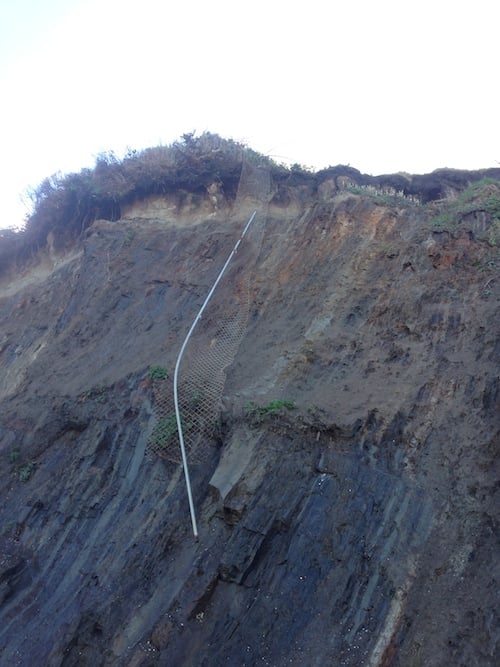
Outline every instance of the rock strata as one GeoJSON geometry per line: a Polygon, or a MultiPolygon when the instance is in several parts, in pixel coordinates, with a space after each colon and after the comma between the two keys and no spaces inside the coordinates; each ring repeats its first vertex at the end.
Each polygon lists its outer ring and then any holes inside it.
{"type": "MultiPolygon", "coordinates": [[[[450,231],[441,228],[436,208],[406,196],[392,199],[340,188],[333,172],[334,187],[318,196],[290,183],[266,199],[239,209],[226,202],[211,210],[209,195],[200,208],[172,209],[169,202],[133,208],[117,222],[96,221],[76,249],[31,265],[0,283],[0,647],[2,663],[21,666],[314,665],[388,666],[435,665],[494,666],[499,661],[498,584],[498,250],[492,235],[497,221],[487,209],[461,216],[450,231]],[[251,310],[246,333],[227,376],[217,429],[191,473],[200,537],[193,541],[182,469],[178,463],[154,455],[148,446],[156,418],[150,369],[158,364],[172,373],[182,341],[254,205],[259,213],[250,243],[259,248],[250,275],[251,310]]],[[[232,304],[232,274],[221,283],[201,327],[209,346],[218,336],[218,319],[232,304]]],[[[416,186],[402,176],[395,189],[411,195],[416,186]]]]}

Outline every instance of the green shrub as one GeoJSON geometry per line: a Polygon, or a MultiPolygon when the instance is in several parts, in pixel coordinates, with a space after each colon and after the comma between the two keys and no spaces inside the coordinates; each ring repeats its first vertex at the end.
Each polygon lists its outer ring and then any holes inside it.
{"type": "Polygon", "coordinates": [[[24,482],[29,481],[36,466],[35,461],[25,462],[21,456],[21,449],[17,446],[13,446],[9,452],[8,459],[11,466],[13,466],[12,471],[19,481],[24,482]]]}
{"type": "MultiPolygon", "coordinates": [[[[178,431],[177,421],[175,413],[168,416],[160,418],[154,428],[151,437],[151,443],[154,448],[165,449],[171,444],[178,431]]],[[[187,432],[192,429],[192,424],[185,422],[183,415],[181,415],[181,421],[183,432],[187,432]]]]}
{"type": "Polygon", "coordinates": [[[31,462],[27,464],[20,467],[18,471],[18,479],[22,482],[26,482],[30,479],[35,468],[35,463],[31,462]]]}
{"type": "Polygon", "coordinates": [[[184,134],[181,139],[168,146],[162,145],[138,151],[129,150],[123,158],[118,157],[112,152],[102,153],[96,157],[95,167],[70,174],[55,174],[46,179],[29,193],[32,203],[33,211],[27,222],[24,238],[31,250],[45,245],[48,233],[54,232],[56,247],[62,246],[68,241],[77,237],[98,218],[114,221],[119,220],[123,206],[150,195],[179,193],[205,194],[208,186],[215,182],[221,183],[227,198],[232,199],[236,197],[243,159],[248,159],[255,163],[269,165],[276,171],[279,167],[269,158],[253,151],[243,144],[206,132],[197,137],[192,133],[184,134]]]}
{"type": "Polygon", "coordinates": [[[84,394],[85,399],[94,400],[100,403],[103,403],[107,400],[105,395],[108,388],[104,385],[95,385],[84,394]]]}
{"type": "Polygon", "coordinates": [[[16,446],[16,447],[11,448],[9,452],[9,463],[12,465],[17,464],[20,458],[20,448],[16,446]]]}
{"type": "Polygon", "coordinates": [[[436,230],[453,232],[464,216],[477,211],[484,211],[490,214],[493,223],[487,240],[490,245],[496,245],[499,236],[500,220],[500,182],[493,179],[485,178],[470,185],[455,199],[445,203],[438,215],[433,218],[433,225],[436,230]]]}
{"type": "Polygon", "coordinates": [[[297,408],[294,402],[289,400],[275,399],[263,406],[259,406],[252,402],[247,405],[247,415],[255,420],[260,422],[266,417],[270,416],[274,417],[283,412],[283,410],[292,410],[297,408]]]}
{"type": "Polygon", "coordinates": [[[169,374],[167,369],[158,365],[156,365],[149,368],[149,378],[154,381],[155,380],[163,380],[168,378],[169,374]]]}

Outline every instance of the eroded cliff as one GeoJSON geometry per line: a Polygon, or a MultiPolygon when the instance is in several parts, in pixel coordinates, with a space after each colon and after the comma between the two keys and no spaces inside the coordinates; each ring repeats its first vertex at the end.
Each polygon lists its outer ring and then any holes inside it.
{"type": "MultiPolygon", "coordinates": [[[[1,536],[0,541],[0,645],[5,665],[333,665],[494,665],[499,659],[498,578],[498,279],[497,217],[481,204],[448,218],[438,206],[390,192],[349,188],[327,179],[315,194],[299,184],[230,201],[214,193],[180,202],[165,194],[125,207],[118,222],[96,221],[69,253],[47,248],[33,264],[5,279],[0,287],[0,415],[1,536]],[[245,335],[227,375],[218,426],[191,473],[201,539],[193,539],[181,465],[156,455],[148,445],[155,419],[153,366],[169,369],[168,388],[180,344],[253,208],[258,216],[247,241],[257,252],[249,270],[251,310],[245,335]]],[[[218,317],[231,307],[235,273],[219,283],[211,315],[201,322],[208,345],[217,338],[218,317]]]]}

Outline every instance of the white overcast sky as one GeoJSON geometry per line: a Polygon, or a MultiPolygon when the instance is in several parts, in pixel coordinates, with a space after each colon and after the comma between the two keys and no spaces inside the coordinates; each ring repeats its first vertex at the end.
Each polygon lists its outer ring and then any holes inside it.
{"type": "Polygon", "coordinates": [[[498,0],[459,1],[455,0],[256,0],[245,2],[229,0],[0,0],[1,166],[0,228],[21,225],[25,211],[20,202],[24,191],[55,172],[68,173],[92,165],[98,152],[112,150],[120,156],[128,147],[138,149],[174,141],[186,132],[208,130],[242,142],[279,160],[317,168],[343,163],[373,174],[404,171],[421,174],[443,166],[470,169],[498,166],[500,151],[498,127],[500,114],[498,0]]]}

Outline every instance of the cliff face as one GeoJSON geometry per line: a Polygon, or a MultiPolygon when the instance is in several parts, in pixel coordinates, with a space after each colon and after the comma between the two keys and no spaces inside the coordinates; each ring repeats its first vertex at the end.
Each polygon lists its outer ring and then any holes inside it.
{"type": "Polygon", "coordinates": [[[35,265],[0,285],[0,486],[0,645],[5,665],[375,665],[495,665],[499,659],[498,584],[498,442],[498,251],[491,232],[497,222],[484,207],[461,216],[453,228],[436,222],[436,210],[405,198],[323,189],[313,198],[298,185],[276,200],[242,198],[232,207],[216,192],[179,206],[160,196],[130,207],[116,223],[97,221],[71,253],[40,255],[35,265]],[[179,346],[254,207],[258,214],[233,271],[221,281],[199,333],[209,348],[217,343],[220,319],[234,307],[235,286],[244,273],[249,280],[250,312],[244,337],[227,375],[218,427],[190,468],[201,539],[193,541],[181,466],[148,446],[156,422],[154,366],[171,371],[161,390],[168,392],[179,346]]]}

